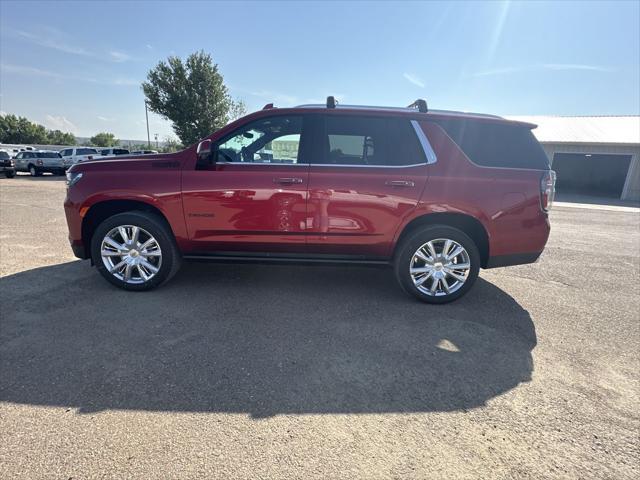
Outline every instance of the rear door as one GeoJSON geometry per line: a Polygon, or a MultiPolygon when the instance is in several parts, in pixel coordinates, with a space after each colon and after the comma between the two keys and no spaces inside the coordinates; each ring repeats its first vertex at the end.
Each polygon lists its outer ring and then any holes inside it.
{"type": "Polygon", "coordinates": [[[308,180],[308,164],[305,159],[306,129],[304,117],[300,115],[274,115],[247,123],[214,143],[213,147],[215,162],[198,163],[194,171],[183,170],[183,203],[189,236],[197,251],[303,252],[305,245],[305,228],[308,180]]]}
{"type": "Polygon", "coordinates": [[[335,113],[322,115],[317,119],[314,153],[309,175],[309,197],[307,221],[307,239],[309,252],[313,253],[381,257],[389,255],[394,235],[400,223],[416,206],[424,189],[427,178],[427,155],[416,130],[418,124],[406,118],[389,117],[360,116],[335,113]]]}

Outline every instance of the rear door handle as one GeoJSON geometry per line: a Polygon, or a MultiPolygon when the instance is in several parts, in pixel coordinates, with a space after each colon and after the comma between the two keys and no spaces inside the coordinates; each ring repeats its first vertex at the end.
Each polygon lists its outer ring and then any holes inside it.
{"type": "Polygon", "coordinates": [[[283,177],[279,178],[275,178],[273,179],[274,183],[281,184],[299,184],[303,183],[303,179],[302,178],[290,177],[283,177]]]}
{"type": "Polygon", "coordinates": [[[389,186],[398,187],[414,187],[415,185],[416,184],[412,181],[402,180],[390,180],[385,182],[385,185],[389,186]]]}

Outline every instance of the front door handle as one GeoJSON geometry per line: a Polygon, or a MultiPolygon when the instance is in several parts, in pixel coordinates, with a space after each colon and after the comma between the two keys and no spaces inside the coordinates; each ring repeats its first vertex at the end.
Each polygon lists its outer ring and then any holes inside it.
{"type": "Polygon", "coordinates": [[[293,184],[299,184],[303,183],[303,179],[302,178],[290,177],[282,177],[280,178],[275,178],[273,179],[274,183],[280,184],[284,184],[288,185],[293,184]]]}
{"type": "Polygon", "coordinates": [[[389,186],[398,187],[414,187],[415,185],[416,184],[412,181],[402,180],[390,180],[385,182],[385,185],[389,186]]]}

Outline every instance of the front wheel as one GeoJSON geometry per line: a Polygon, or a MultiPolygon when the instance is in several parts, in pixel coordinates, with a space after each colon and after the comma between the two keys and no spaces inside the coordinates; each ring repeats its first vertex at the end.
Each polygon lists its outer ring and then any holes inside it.
{"type": "Polygon", "coordinates": [[[164,221],[155,215],[142,212],[128,212],[109,217],[98,226],[92,237],[91,246],[92,259],[101,275],[111,283],[123,289],[139,291],[152,289],[169,280],[179,269],[181,258],[171,231],[164,221]]]}
{"type": "Polygon", "coordinates": [[[6,178],[13,178],[15,176],[15,172],[13,171],[5,171],[5,174],[6,178]]]}
{"type": "Polygon", "coordinates": [[[442,225],[433,225],[420,230],[409,237],[400,245],[395,264],[396,277],[402,288],[409,294],[424,302],[438,304],[447,303],[455,300],[467,293],[477,279],[480,265],[480,256],[476,245],[470,237],[458,229],[442,225]]]}
{"type": "Polygon", "coordinates": [[[41,173],[34,165],[30,165],[29,168],[29,172],[32,177],[40,176],[41,174],[41,173]]]}

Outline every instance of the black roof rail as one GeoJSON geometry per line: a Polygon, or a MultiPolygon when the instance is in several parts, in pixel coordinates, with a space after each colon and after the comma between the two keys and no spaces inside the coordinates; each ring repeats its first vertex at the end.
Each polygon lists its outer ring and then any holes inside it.
{"type": "Polygon", "coordinates": [[[419,112],[423,113],[427,113],[428,109],[426,101],[423,99],[417,99],[406,108],[417,108],[419,112]]]}
{"type": "Polygon", "coordinates": [[[333,109],[337,107],[336,106],[337,103],[334,97],[335,96],[329,96],[328,95],[326,104],[327,108],[333,109]]]}

